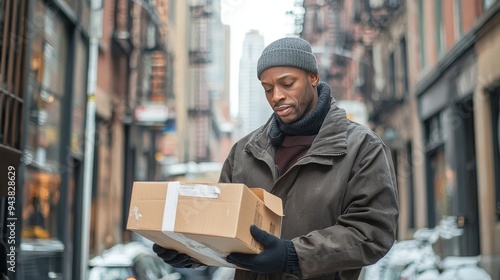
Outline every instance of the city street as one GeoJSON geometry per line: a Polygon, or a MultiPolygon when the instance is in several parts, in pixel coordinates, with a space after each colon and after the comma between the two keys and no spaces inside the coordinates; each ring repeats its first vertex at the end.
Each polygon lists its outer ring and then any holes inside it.
{"type": "Polygon", "coordinates": [[[500,280],[500,67],[500,0],[175,0],[0,0],[0,257],[0,280],[48,279],[75,280],[106,280],[282,279],[287,278],[380,280],[468,279],[500,280]],[[228,199],[218,184],[241,185],[228,199]],[[157,241],[172,250],[162,254],[151,249],[157,241]],[[206,206],[222,196],[226,201],[212,208],[206,206]],[[133,193],[139,183],[142,191],[133,193]]]}

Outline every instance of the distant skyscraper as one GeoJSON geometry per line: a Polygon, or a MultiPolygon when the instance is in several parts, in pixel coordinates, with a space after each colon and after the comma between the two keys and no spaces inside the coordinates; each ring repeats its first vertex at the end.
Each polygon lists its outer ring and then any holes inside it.
{"type": "Polygon", "coordinates": [[[235,140],[239,139],[262,125],[266,122],[273,112],[265,97],[264,91],[257,77],[257,62],[264,48],[264,38],[258,31],[252,30],[245,35],[242,54],[240,59],[239,76],[239,97],[238,118],[239,124],[235,131],[235,140]]]}

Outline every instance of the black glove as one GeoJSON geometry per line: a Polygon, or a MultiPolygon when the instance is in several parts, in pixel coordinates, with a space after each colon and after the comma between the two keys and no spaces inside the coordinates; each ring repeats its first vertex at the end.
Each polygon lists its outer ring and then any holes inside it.
{"type": "Polygon", "coordinates": [[[175,250],[169,249],[164,248],[159,245],[155,243],[152,247],[153,251],[166,263],[176,268],[196,268],[205,265],[197,260],[183,253],[179,253],[175,250]]]}
{"type": "Polygon", "coordinates": [[[282,273],[299,275],[301,274],[297,254],[292,242],[289,240],[283,240],[262,230],[253,224],[250,228],[250,232],[255,239],[264,245],[265,249],[260,254],[250,254],[232,253],[228,255],[226,260],[242,268],[245,268],[258,273],[282,273]]]}

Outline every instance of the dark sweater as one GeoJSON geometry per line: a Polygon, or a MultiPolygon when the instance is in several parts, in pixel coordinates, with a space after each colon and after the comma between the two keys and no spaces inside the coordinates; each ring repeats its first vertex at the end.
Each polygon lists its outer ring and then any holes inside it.
{"type": "Polygon", "coordinates": [[[306,153],[312,144],[316,136],[317,135],[308,135],[304,136],[300,135],[296,136],[292,136],[286,135],[283,140],[281,144],[277,147],[275,155],[275,161],[276,167],[278,171],[279,176],[281,176],[306,153]]]}

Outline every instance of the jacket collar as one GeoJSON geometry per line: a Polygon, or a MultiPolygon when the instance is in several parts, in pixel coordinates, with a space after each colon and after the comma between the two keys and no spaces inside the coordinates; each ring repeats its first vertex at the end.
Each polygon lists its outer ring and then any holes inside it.
{"type": "MultiPolygon", "coordinates": [[[[349,122],[346,116],[345,110],[337,107],[335,99],[332,97],[330,109],[310,149],[306,155],[321,156],[329,156],[342,155],[347,153],[347,129],[349,122]]],[[[245,151],[251,151],[258,159],[260,154],[268,150],[271,155],[274,154],[274,148],[271,143],[268,136],[270,130],[272,126],[272,115],[261,128],[257,129],[245,146],[245,151]]]]}
{"type": "Polygon", "coordinates": [[[321,128],[310,150],[310,154],[333,155],[345,154],[347,151],[347,129],[349,121],[346,116],[345,110],[337,107],[335,99],[332,97],[331,108],[325,119],[321,128]]]}

